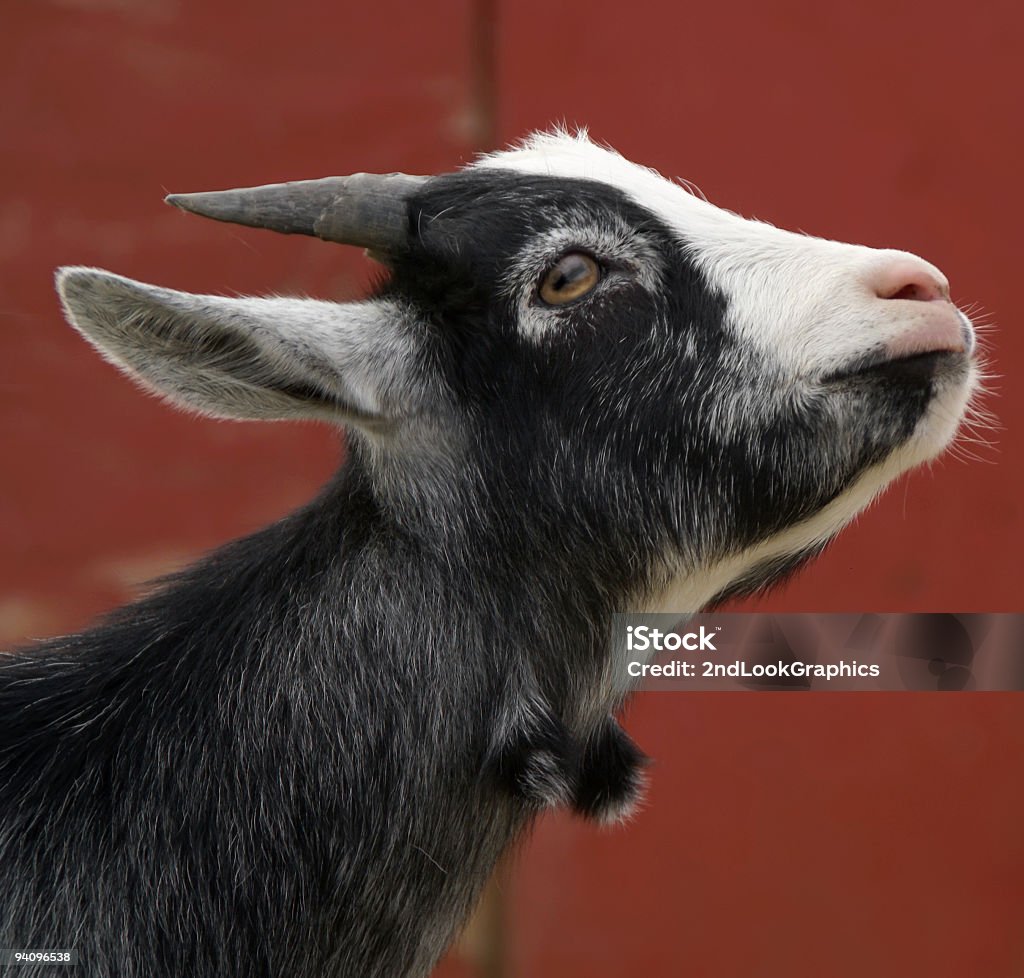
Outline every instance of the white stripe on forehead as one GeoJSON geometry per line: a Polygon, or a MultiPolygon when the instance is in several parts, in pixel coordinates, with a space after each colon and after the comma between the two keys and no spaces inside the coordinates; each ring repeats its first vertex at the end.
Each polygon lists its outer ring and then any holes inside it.
{"type": "MultiPolygon", "coordinates": [[[[875,270],[899,256],[917,259],[902,252],[874,249],[792,233],[755,220],[748,220],[697,197],[683,187],[589,139],[584,130],[574,135],[560,131],[534,134],[514,148],[485,156],[473,164],[473,168],[506,169],[533,175],[592,180],[610,185],[657,216],[688,248],[690,256],[710,284],[726,298],[728,328],[737,338],[778,362],[789,376],[807,376],[864,353],[867,348],[887,342],[898,332],[898,325],[884,320],[867,325],[865,303],[875,298],[870,282],[875,270]]],[[[940,271],[928,265],[937,280],[945,281],[940,271]]]]}
{"type": "Polygon", "coordinates": [[[631,199],[655,214],[687,243],[695,247],[694,257],[719,285],[727,284],[727,272],[740,263],[749,272],[751,258],[767,258],[787,249],[806,252],[809,242],[837,249],[853,249],[866,255],[877,254],[870,249],[818,239],[782,230],[763,222],[744,218],[698,197],[682,186],[664,177],[653,169],[630,161],[612,149],[592,142],[584,129],[575,135],[560,131],[535,133],[514,148],[486,155],[473,164],[474,168],[509,169],[528,174],[599,181],[614,187],[631,199]]]}
{"type": "Polygon", "coordinates": [[[691,231],[698,233],[703,222],[712,221],[720,225],[722,220],[749,223],[737,216],[699,199],[681,186],[665,178],[656,171],[628,160],[612,149],[593,143],[583,129],[575,135],[560,131],[535,133],[513,148],[485,155],[472,164],[472,168],[500,168],[535,175],[599,181],[614,187],[630,198],[658,215],[671,227],[684,233],[688,217],[692,222],[691,231]]]}

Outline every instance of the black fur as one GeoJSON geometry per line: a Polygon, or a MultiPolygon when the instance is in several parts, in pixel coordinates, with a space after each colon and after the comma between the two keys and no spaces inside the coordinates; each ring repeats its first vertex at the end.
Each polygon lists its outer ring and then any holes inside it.
{"type": "Polygon", "coordinates": [[[572,807],[581,815],[604,822],[611,821],[629,814],[640,800],[644,784],[642,772],[649,760],[629,737],[614,718],[609,716],[592,736],[584,751],[572,807]]]}

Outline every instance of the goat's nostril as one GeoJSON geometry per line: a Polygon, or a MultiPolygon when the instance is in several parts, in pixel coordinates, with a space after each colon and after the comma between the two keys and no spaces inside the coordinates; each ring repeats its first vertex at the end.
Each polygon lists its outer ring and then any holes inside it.
{"type": "Polygon", "coordinates": [[[884,298],[919,301],[930,301],[936,297],[934,290],[930,290],[923,286],[917,283],[909,283],[901,288],[897,293],[884,298]]]}
{"type": "Polygon", "coordinates": [[[894,260],[878,268],[873,277],[872,285],[878,297],[884,299],[919,301],[949,301],[949,286],[944,277],[925,262],[908,257],[894,260]]]}

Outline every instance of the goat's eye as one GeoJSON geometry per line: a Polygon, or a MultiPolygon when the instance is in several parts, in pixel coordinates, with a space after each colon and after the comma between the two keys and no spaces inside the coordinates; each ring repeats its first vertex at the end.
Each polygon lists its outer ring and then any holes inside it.
{"type": "Polygon", "coordinates": [[[596,261],[589,255],[579,252],[570,252],[563,256],[559,260],[545,275],[540,285],[540,298],[549,305],[562,305],[575,300],[587,294],[597,285],[601,278],[601,270],[596,261]]]}

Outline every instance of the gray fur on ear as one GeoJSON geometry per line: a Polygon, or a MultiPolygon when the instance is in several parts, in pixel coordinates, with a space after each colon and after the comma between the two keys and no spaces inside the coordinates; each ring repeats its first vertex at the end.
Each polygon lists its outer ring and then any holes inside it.
{"type": "Polygon", "coordinates": [[[56,284],[68,320],[102,355],[147,388],[185,408],[216,417],[238,419],[318,418],[372,429],[394,421],[417,395],[411,380],[416,353],[412,331],[400,328],[407,318],[393,303],[369,301],[344,304],[293,298],[233,298],[191,294],[149,285],[94,268],[68,267],[57,271],[56,284]]]}

